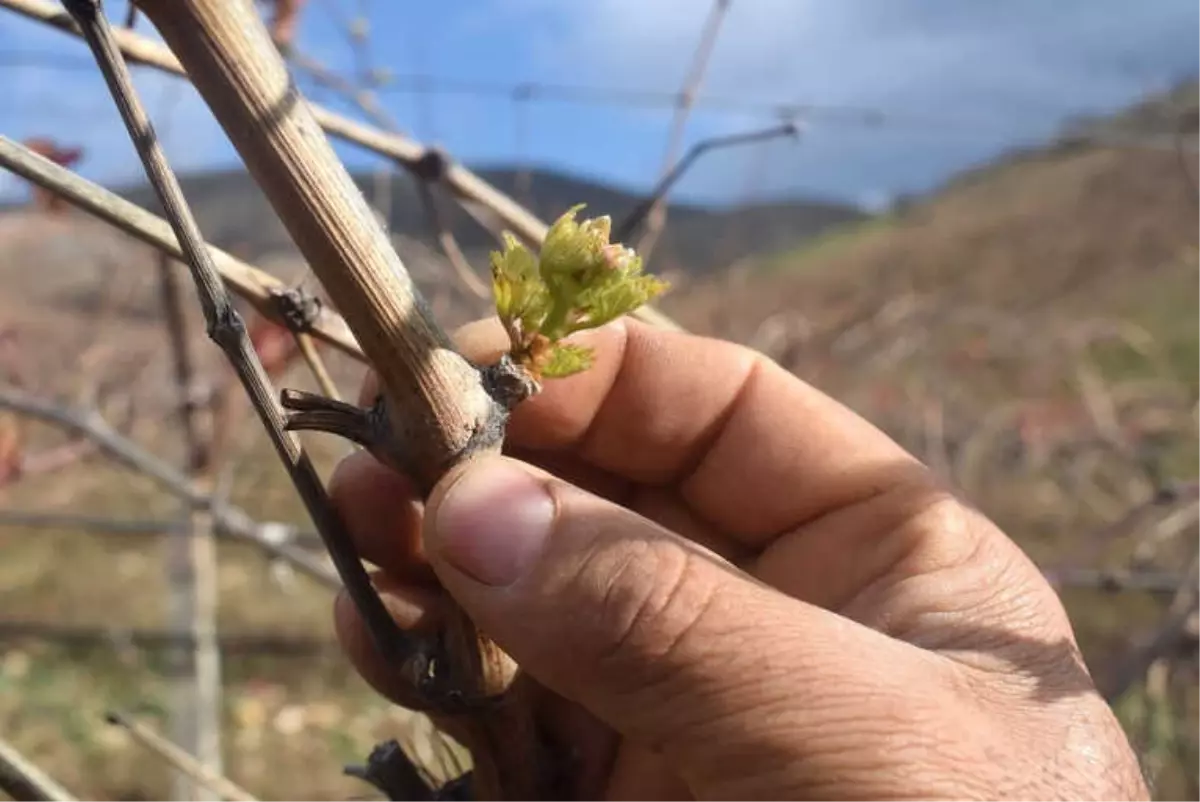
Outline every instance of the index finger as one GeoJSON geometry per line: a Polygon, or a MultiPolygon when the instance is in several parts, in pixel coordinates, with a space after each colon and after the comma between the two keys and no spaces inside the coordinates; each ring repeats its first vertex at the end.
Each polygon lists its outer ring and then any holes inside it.
{"type": "MultiPolygon", "coordinates": [[[[778,534],[808,522],[829,511],[870,498],[909,478],[921,464],[875,426],[750,348],[710,338],[658,329],[627,318],[571,339],[595,349],[594,365],[582,374],[544,382],[544,391],[517,406],[509,423],[508,441],[524,451],[566,452],[588,464],[638,483],[673,487],[699,517],[750,546],[760,547],[778,534]]],[[[486,362],[504,351],[508,341],[495,319],[464,326],[455,337],[466,356],[486,362]]]]}

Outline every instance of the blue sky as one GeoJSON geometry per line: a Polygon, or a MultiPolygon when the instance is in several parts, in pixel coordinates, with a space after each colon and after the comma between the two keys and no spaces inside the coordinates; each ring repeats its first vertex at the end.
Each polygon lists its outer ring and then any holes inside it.
{"type": "MultiPolygon", "coordinates": [[[[699,202],[730,203],[781,196],[816,195],[867,203],[893,193],[927,190],[962,169],[1005,150],[1050,136],[1069,115],[1115,109],[1197,71],[1200,11],[1195,0],[732,0],[687,137],[688,141],[764,127],[776,121],[767,113],[706,108],[704,97],[815,106],[799,143],[779,142],[709,156],[679,187],[678,196],[699,202]],[[838,106],[881,112],[883,123],[869,126],[828,112],[838,106]]],[[[703,0],[309,0],[299,39],[301,50],[348,74],[356,63],[342,21],[364,10],[370,22],[369,61],[400,76],[421,73],[442,79],[509,86],[531,81],[674,92],[681,82],[711,3],[703,0]]],[[[528,161],[636,189],[648,188],[660,169],[672,109],[513,101],[510,97],[423,96],[388,91],[383,101],[405,130],[442,146],[470,165],[528,161]]],[[[50,66],[87,61],[83,43],[0,11],[0,133],[14,137],[48,133],[89,150],[81,172],[104,183],[136,180],[142,174],[98,74],[50,66]]],[[[195,93],[176,80],[139,70],[138,83],[180,171],[237,165],[237,157],[195,93]]],[[[338,147],[354,167],[375,164],[368,154],[338,147]]],[[[22,191],[19,182],[0,176],[0,195],[22,191]]],[[[124,2],[108,2],[113,19],[123,17],[124,2]]]]}

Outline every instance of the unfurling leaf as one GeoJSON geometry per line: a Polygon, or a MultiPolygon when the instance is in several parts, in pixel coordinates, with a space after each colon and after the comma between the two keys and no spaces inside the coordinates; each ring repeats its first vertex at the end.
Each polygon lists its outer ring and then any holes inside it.
{"type": "Polygon", "coordinates": [[[549,229],[538,258],[507,233],[504,237],[504,251],[492,254],[493,289],[498,314],[512,342],[511,355],[535,377],[560,377],[586,370],[592,363],[589,349],[559,344],[560,340],[578,331],[599,327],[647,303],[666,289],[668,284],[652,276],[642,275],[642,259],[631,249],[609,241],[612,221],[606,216],[577,222],[578,205],[565,212],[549,229]]]}
{"type": "Polygon", "coordinates": [[[554,345],[541,368],[541,375],[546,378],[562,378],[589,369],[593,363],[594,353],[592,349],[580,345],[558,343],[554,345]]]}
{"type": "Polygon", "coordinates": [[[544,305],[545,288],[538,276],[537,261],[531,252],[516,240],[511,234],[504,233],[505,249],[503,253],[492,252],[492,266],[493,288],[497,312],[501,319],[507,321],[519,321],[544,305]]]}
{"type": "Polygon", "coordinates": [[[580,305],[586,312],[584,324],[578,328],[593,328],[601,326],[642,305],[663,292],[667,286],[665,282],[652,276],[634,274],[625,276],[618,281],[599,282],[580,295],[580,305]]]}

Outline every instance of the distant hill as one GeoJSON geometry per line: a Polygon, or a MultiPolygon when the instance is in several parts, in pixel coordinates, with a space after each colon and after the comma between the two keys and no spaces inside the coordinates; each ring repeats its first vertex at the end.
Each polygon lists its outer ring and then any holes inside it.
{"type": "MultiPolygon", "coordinates": [[[[864,219],[865,215],[857,209],[836,202],[796,200],[724,210],[679,204],[670,206],[670,222],[653,258],[654,269],[702,274],[723,268],[746,255],[769,253],[794,246],[832,227],[864,219]]],[[[259,188],[243,170],[233,170],[180,176],[181,183],[205,236],[220,247],[235,248],[250,259],[293,249],[292,242],[259,188]]],[[[595,182],[550,171],[532,171],[525,205],[548,222],[575,204],[587,203],[589,215],[608,214],[617,222],[642,200],[641,196],[595,182]]],[[[392,177],[390,225],[394,233],[433,244],[412,179],[401,170],[392,177]]],[[[469,252],[495,247],[494,239],[468,215],[447,202],[448,218],[462,247],[469,252]]],[[[480,175],[506,193],[518,196],[518,172],[505,169],[480,170],[480,175]]],[[[147,184],[115,190],[139,205],[158,210],[158,204],[147,184]]],[[[373,198],[375,176],[362,172],[353,177],[368,199],[373,198]]]]}
{"type": "MultiPolygon", "coordinates": [[[[1200,82],[1193,77],[1181,81],[1166,91],[1150,94],[1128,107],[1108,115],[1086,115],[1065,120],[1054,137],[1043,143],[1004,152],[976,167],[964,170],[951,177],[939,188],[924,198],[941,197],[954,190],[997,175],[1014,166],[1025,163],[1046,163],[1074,153],[1082,153],[1102,146],[1139,151],[1164,151],[1174,153],[1178,161],[1179,150],[1195,152],[1196,145],[1198,112],[1200,108],[1200,82]]],[[[923,198],[914,198],[901,205],[906,206],[923,198]]]]}
{"type": "Polygon", "coordinates": [[[1197,116],[1200,105],[1200,84],[1193,78],[1179,83],[1167,91],[1149,96],[1140,102],[1117,114],[1104,117],[1085,117],[1071,121],[1066,125],[1063,139],[1068,142],[1100,138],[1140,138],[1144,141],[1150,138],[1182,134],[1196,135],[1197,129],[1197,116]]]}
{"type": "MultiPolygon", "coordinates": [[[[1181,351],[1175,364],[1192,387],[1199,390],[1194,357],[1196,334],[1197,82],[1193,79],[1164,94],[1152,96],[1111,117],[1074,122],[1056,139],[1038,148],[1008,154],[980,168],[959,174],[938,190],[888,215],[836,229],[793,250],[758,260],[739,277],[712,277],[710,286],[674,299],[674,312],[695,329],[711,328],[706,318],[716,310],[735,324],[737,338],[748,338],[771,313],[796,314],[835,333],[880,314],[898,298],[918,298],[943,312],[983,307],[1014,320],[1055,324],[1080,316],[1130,316],[1181,351]],[[730,292],[729,282],[738,281],[739,292],[730,292]]],[[[928,321],[929,326],[942,324],[950,314],[928,321]]]]}
{"type": "MultiPolygon", "coordinates": [[[[961,456],[984,427],[1000,440],[1024,425],[1024,435],[1094,437],[1098,426],[1145,444],[1148,463],[1161,475],[1190,480],[1197,475],[1194,426],[1200,386],[1197,292],[1197,84],[1192,83],[1108,118],[1077,124],[1063,137],[964,174],[893,213],[832,231],[787,253],[754,260],[725,275],[710,277],[665,297],[660,307],[687,328],[750,344],[869,417],[918,454],[929,447],[930,431],[914,410],[935,418],[949,463],[961,456]]],[[[1021,533],[1035,530],[1015,498],[991,498],[991,511],[1021,533]]],[[[991,492],[977,472],[963,481],[981,501],[991,492]]],[[[982,462],[999,465],[994,454],[982,462]]]]}

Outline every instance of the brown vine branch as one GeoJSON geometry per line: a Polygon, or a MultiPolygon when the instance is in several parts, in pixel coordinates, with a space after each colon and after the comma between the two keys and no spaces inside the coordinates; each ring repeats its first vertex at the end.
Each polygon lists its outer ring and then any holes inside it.
{"type": "MultiPolygon", "coordinates": [[[[500,449],[508,410],[489,394],[482,371],[459,354],[429,312],[384,231],[319,128],[314,115],[294,85],[281,58],[251,6],[211,0],[154,1],[141,6],[181,62],[335,304],[347,320],[379,378],[382,394],[371,410],[346,413],[359,426],[365,413],[372,427],[372,452],[411,479],[419,493],[426,494],[453,464],[500,449]]],[[[443,597],[441,625],[434,637],[411,635],[379,648],[412,690],[418,703],[444,714],[467,714],[459,721],[467,730],[484,794],[525,798],[544,795],[547,774],[539,756],[543,748],[529,706],[511,695],[498,705],[516,678],[516,665],[493,642],[481,635],[449,597],[443,597]]]]}
{"type": "MultiPolygon", "coordinates": [[[[258,18],[248,8],[211,0],[169,1],[143,3],[143,9],[186,66],[198,88],[335,303],[345,316],[379,376],[382,394],[370,414],[377,431],[373,451],[412,479],[417,489],[425,494],[448,468],[479,453],[500,449],[507,409],[490,396],[481,371],[457,353],[424,304],[374,216],[318,128],[258,18]]],[[[447,714],[469,711],[476,776],[486,798],[548,798],[548,767],[538,756],[543,747],[528,704],[489,704],[508,690],[517,673],[509,657],[480,635],[453,601],[445,599],[442,622],[448,621],[432,640],[400,632],[390,640],[371,624],[371,602],[394,628],[374,591],[355,599],[382,652],[413,689],[419,702],[447,714]]],[[[219,285],[167,166],[140,110],[111,31],[94,2],[74,0],[70,6],[98,58],[162,201],[169,210],[203,292],[215,341],[240,348],[241,363],[261,370],[242,332],[237,344],[220,326],[233,316],[218,316],[219,285]]],[[[268,425],[276,423],[260,383],[244,381],[268,425]]],[[[354,552],[348,540],[328,542],[337,562],[337,547],[354,552]]],[[[343,562],[337,566],[346,577],[351,567],[343,562]]],[[[311,509],[315,517],[329,508],[311,509]]]]}
{"type": "Polygon", "coordinates": [[[119,712],[109,712],[105,718],[110,724],[121,727],[146,748],[158,755],[177,769],[225,799],[237,802],[256,802],[256,798],[231,780],[201,764],[185,751],[149,727],[138,722],[119,712]]]}
{"type": "MultiPolygon", "coordinates": [[[[412,637],[398,627],[379,598],[343,524],[333,508],[309,456],[296,437],[286,430],[283,412],[241,319],[218,273],[137,94],[109,24],[96,0],[63,0],[91,48],[156,193],[164,207],[190,267],[204,313],[209,337],[221,348],[236,373],[328,550],[342,581],[382,654],[405,660],[416,650],[412,637]]],[[[163,21],[156,16],[157,4],[142,9],[161,30],[163,21]]],[[[335,300],[354,302],[352,298],[335,294],[335,300]]],[[[260,22],[259,31],[270,41],[260,22]]]]}
{"type": "Polygon", "coordinates": [[[438,200],[429,182],[418,179],[417,186],[429,226],[436,238],[442,251],[461,282],[475,296],[482,299],[490,298],[491,290],[478,276],[471,266],[456,239],[444,222],[438,200]]]}
{"type": "MultiPolygon", "coordinates": [[[[478,277],[471,267],[452,232],[446,224],[431,185],[439,183],[448,163],[445,157],[439,150],[430,149],[425,157],[413,164],[405,165],[415,182],[429,228],[447,260],[466,288],[479,298],[490,298],[490,289],[478,277]]],[[[400,133],[395,121],[378,103],[372,91],[358,88],[314,60],[293,52],[289,60],[308,73],[319,83],[336,91],[348,98],[379,126],[389,132],[400,133]]]]}
{"type": "MultiPolygon", "coordinates": [[[[349,21],[342,21],[348,43],[354,54],[357,68],[357,81],[369,95],[371,102],[378,102],[373,91],[381,82],[382,74],[373,67],[369,49],[370,29],[365,16],[366,6],[360,5],[360,14],[349,21]]],[[[393,207],[393,170],[395,163],[390,161],[374,171],[372,198],[375,207],[386,221],[390,221],[393,207]]]]}
{"type": "Polygon", "coordinates": [[[0,790],[13,799],[21,802],[38,800],[68,802],[74,802],[75,798],[40,769],[31,763],[6,741],[0,738],[0,790]]]}
{"type": "Polygon", "coordinates": [[[321,319],[322,306],[317,298],[297,287],[286,290],[274,290],[270,293],[280,317],[284,324],[291,332],[300,353],[316,380],[318,386],[326,396],[335,400],[340,400],[340,394],[318,351],[312,335],[313,327],[321,319]]]}
{"type": "MultiPolygon", "coordinates": [[[[79,208],[178,260],[185,259],[179,242],[167,221],[55,164],[0,134],[0,165],[25,179],[52,190],[79,208]]],[[[270,274],[257,269],[210,244],[207,249],[223,282],[267,318],[282,325],[287,325],[275,299],[276,294],[288,292],[289,288],[270,274]]],[[[320,309],[308,329],[312,335],[360,361],[364,359],[362,351],[344,320],[330,309],[320,309]]]]}
{"type": "MultiPolygon", "coordinates": [[[[459,163],[449,163],[439,181],[461,202],[485,207],[501,221],[504,227],[532,248],[539,247],[549,227],[525,208],[459,163]]],[[[420,143],[398,134],[383,131],[313,104],[310,109],[313,120],[329,135],[367,149],[410,168],[426,157],[429,149],[420,143]]],[[[120,28],[113,33],[121,51],[131,62],[185,78],[189,75],[170,49],[150,39],[120,28]]],[[[70,17],[47,0],[0,0],[0,6],[69,34],[80,36],[80,31],[70,17]]],[[[644,306],[634,311],[632,316],[647,323],[673,330],[681,330],[680,326],[653,307],[644,306]]]]}
{"type": "Polygon", "coordinates": [[[78,410],[42,399],[15,388],[0,384],[0,409],[8,409],[37,419],[96,442],[102,451],[122,464],[148,477],[164,489],[196,506],[209,508],[219,528],[240,539],[254,544],[274,557],[284,560],[325,585],[336,588],[342,586],[337,576],[324,562],[309,552],[271,537],[243,511],[225,502],[216,502],[186,475],[143,449],[116,431],[95,410],[78,410]]]}
{"type": "Polygon", "coordinates": [[[612,236],[614,241],[628,241],[644,222],[648,227],[652,222],[653,211],[662,201],[674,185],[699,157],[712,150],[761,142],[787,136],[796,137],[800,131],[794,122],[787,123],[756,131],[710,138],[701,141],[692,146],[681,160],[664,174],[649,196],[630,212],[614,229],[612,236]]]}
{"type": "MultiPolygon", "coordinates": [[[[546,224],[472,172],[456,164],[445,176],[446,184],[456,196],[484,205],[492,209],[516,235],[532,246],[541,242],[548,228],[546,224]]],[[[316,121],[328,134],[399,162],[404,166],[419,161],[426,153],[426,146],[398,134],[389,133],[313,104],[311,112],[316,121]]],[[[170,48],[141,35],[124,30],[117,30],[114,35],[123,53],[130,62],[187,78],[188,74],[170,48]]],[[[81,37],[81,32],[69,15],[47,0],[0,0],[0,7],[4,7],[69,34],[81,37]]]]}
{"type": "MultiPolygon", "coordinates": [[[[368,117],[386,130],[398,130],[392,119],[378,102],[377,98],[368,85],[361,88],[332,71],[316,60],[302,54],[293,46],[287,52],[288,62],[309,74],[318,85],[331,89],[347,98],[368,117]]],[[[374,171],[372,178],[373,185],[372,200],[374,207],[389,228],[392,209],[392,171],[395,165],[394,160],[388,160],[384,165],[374,171]]],[[[369,69],[361,52],[365,42],[352,34],[348,37],[360,67],[360,76],[365,80],[369,74],[369,69]]]]}

